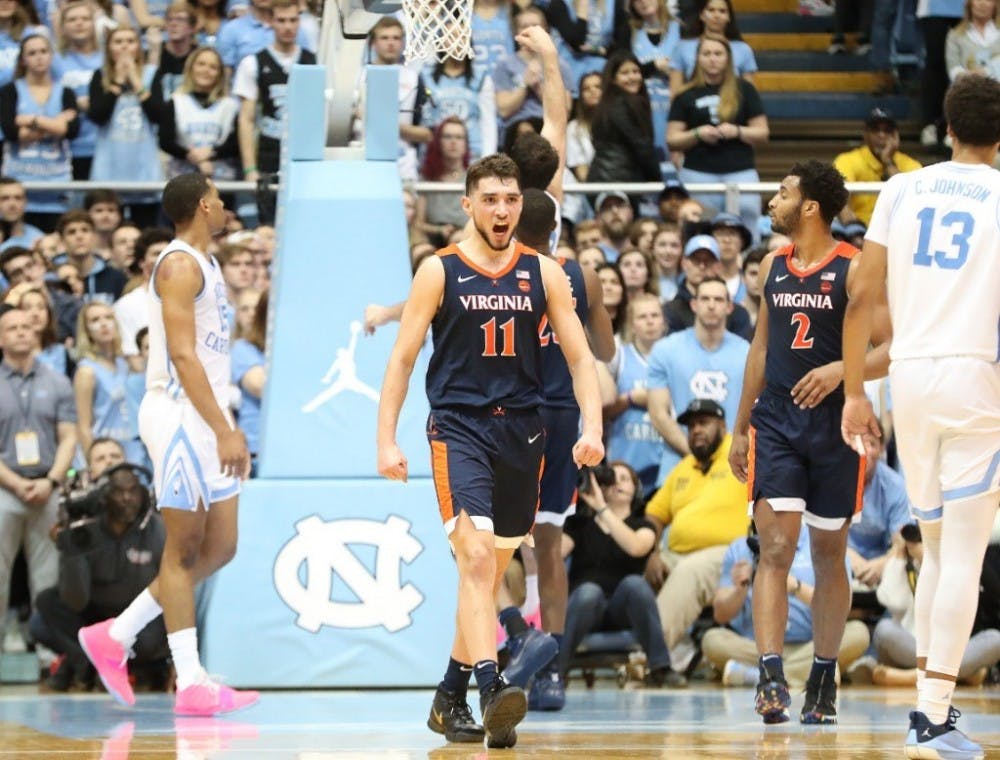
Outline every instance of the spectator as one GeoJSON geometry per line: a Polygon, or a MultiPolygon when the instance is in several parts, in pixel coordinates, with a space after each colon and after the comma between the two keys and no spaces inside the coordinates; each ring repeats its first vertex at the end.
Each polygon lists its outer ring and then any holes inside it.
{"type": "Polygon", "coordinates": [[[845,34],[855,30],[857,34],[856,46],[854,51],[859,57],[868,56],[871,50],[872,28],[875,0],[835,0],[834,4],[833,25],[833,33],[828,51],[832,55],[843,53],[847,51],[845,34]]]}
{"type": "Polygon", "coordinates": [[[0,620],[6,617],[12,565],[19,551],[23,548],[27,563],[32,601],[44,589],[56,583],[58,569],[56,549],[49,537],[49,529],[56,519],[59,490],[70,466],[75,448],[75,414],[70,382],[34,358],[36,340],[29,316],[23,309],[14,308],[0,313],[0,347],[3,357],[0,367],[0,523],[0,620]],[[21,399],[29,397],[32,403],[22,406],[21,399]]]}
{"type": "Polygon", "coordinates": [[[650,100],[638,60],[632,52],[622,50],[612,54],[603,70],[601,99],[595,108],[591,127],[592,139],[595,151],[588,174],[588,182],[629,182],[660,181],[659,155],[654,143],[650,100]]]}
{"type": "Polygon", "coordinates": [[[679,224],[692,223],[701,221],[705,213],[705,208],[701,202],[694,198],[688,198],[680,203],[677,208],[677,220],[679,224]]]}
{"type": "Polygon", "coordinates": [[[197,14],[193,7],[186,2],[175,2],[166,9],[165,24],[165,41],[161,50],[159,64],[149,89],[154,109],[158,115],[180,86],[183,80],[184,65],[188,56],[200,44],[196,38],[197,14]]]}
{"type": "Polygon", "coordinates": [[[756,325],[762,294],[762,284],[759,279],[759,272],[761,263],[768,252],[765,247],[756,247],[749,251],[743,261],[742,275],[745,296],[740,305],[746,309],[754,326],[756,325]]]}
{"type": "Polygon", "coordinates": [[[630,226],[628,236],[629,242],[631,246],[639,250],[646,255],[651,257],[652,251],[652,244],[653,238],[658,228],[659,223],[656,219],[648,217],[640,217],[634,221],[630,226]]]}
{"type": "Polygon", "coordinates": [[[619,258],[617,264],[623,278],[629,302],[640,293],[647,293],[659,297],[658,285],[660,279],[651,255],[645,254],[637,248],[631,248],[624,251],[619,258]]]}
{"type": "Polygon", "coordinates": [[[134,26],[146,35],[152,29],[158,32],[163,29],[166,23],[165,17],[170,0],[129,0],[129,10],[134,21],[134,26]]]}
{"type": "Polygon", "coordinates": [[[96,252],[96,237],[93,222],[89,214],[81,210],[74,210],[61,216],[58,223],[58,230],[65,243],[67,263],[72,264],[83,282],[85,300],[99,300],[110,305],[120,297],[127,280],[123,273],[109,266],[96,252]]]}
{"type": "Polygon", "coordinates": [[[602,385],[602,397],[615,399],[604,405],[604,418],[608,425],[607,442],[607,454],[609,458],[625,460],[635,469],[641,481],[644,499],[654,490],[663,450],[663,440],[651,423],[647,407],[648,356],[653,346],[664,334],[665,325],[658,299],[650,294],[640,293],[630,301],[626,311],[630,327],[631,340],[623,344],[610,363],[598,362],[598,375],[602,385]]]}
{"type": "Polygon", "coordinates": [[[945,55],[949,78],[953,82],[961,75],[967,73],[980,73],[1000,80],[1000,31],[997,26],[1000,21],[1000,4],[995,0],[966,0],[963,19],[947,33],[945,55]]]}
{"type": "Polygon", "coordinates": [[[601,267],[608,264],[604,250],[596,246],[589,246],[578,250],[577,260],[581,267],[593,269],[595,272],[601,267]]]}
{"type": "Polygon", "coordinates": [[[78,319],[77,352],[79,359],[73,382],[77,411],[77,438],[83,450],[88,450],[94,439],[104,437],[119,441],[125,450],[127,460],[135,464],[144,464],[145,454],[137,435],[137,420],[130,418],[125,386],[129,368],[121,349],[121,340],[113,309],[109,304],[91,301],[83,306],[78,319]]]}
{"type": "MultiPolygon", "coordinates": [[[[434,136],[428,147],[422,169],[423,180],[433,182],[463,183],[470,158],[466,128],[462,120],[452,116],[444,119],[434,130],[434,136]]],[[[416,217],[418,229],[444,245],[453,231],[464,228],[468,220],[461,206],[462,191],[450,192],[434,192],[418,197],[416,217]]]]}
{"type": "MultiPolygon", "coordinates": [[[[768,123],[759,94],[752,84],[734,73],[730,43],[718,35],[705,35],[698,46],[698,62],[691,82],[675,96],[671,109],[668,126],[668,143],[671,149],[685,152],[679,176],[685,185],[696,182],[758,182],[759,177],[755,168],[754,146],[766,143],[769,137],[768,123]]],[[[757,194],[741,193],[740,200],[741,215],[746,226],[752,231],[756,230],[760,209],[760,198],[757,194]]],[[[725,196],[717,194],[700,194],[695,197],[703,203],[722,210],[725,196]]]]}
{"type": "Polygon", "coordinates": [[[244,433],[251,456],[251,477],[256,477],[257,459],[260,448],[260,419],[262,398],[266,382],[265,341],[268,305],[268,292],[259,295],[256,305],[250,315],[249,326],[240,325],[236,332],[236,338],[232,347],[232,382],[240,388],[241,399],[238,415],[238,425],[244,433]]]}
{"type": "Polygon", "coordinates": [[[223,277],[227,288],[227,300],[230,310],[229,318],[231,329],[235,330],[236,324],[234,307],[238,302],[243,292],[254,288],[255,273],[258,266],[252,253],[244,242],[232,242],[227,241],[219,249],[216,255],[222,270],[223,277]]]}
{"type": "Polygon", "coordinates": [[[682,248],[679,226],[675,223],[664,222],[658,226],[653,238],[652,249],[652,254],[657,266],[659,277],[659,294],[662,303],[666,303],[675,298],[678,292],[678,285],[682,248]]]}
{"type": "Polygon", "coordinates": [[[666,168],[666,126],[671,97],[670,80],[670,70],[680,38],[680,25],[672,17],[666,0],[629,0],[628,6],[631,29],[631,50],[640,63],[650,101],[653,129],[653,143],[661,163],[661,168],[666,168]]]}
{"type": "Polygon", "coordinates": [[[587,73],[604,69],[609,54],[613,47],[620,45],[624,47],[628,45],[628,19],[623,0],[575,0],[571,3],[566,0],[549,0],[546,10],[546,17],[557,34],[552,34],[560,51],[560,58],[569,62],[574,76],[563,81],[574,82],[587,73]]]}
{"type": "Polygon", "coordinates": [[[41,32],[40,28],[33,24],[24,5],[19,2],[6,2],[0,9],[0,85],[5,85],[14,79],[19,48],[24,36],[41,32]]]}
{"type": "Polygon", "coordinates": [[[573,173],[577,181],[586,183],[589,170],[594,154],[591,127],[594,111],[601,98],[601,75],[597,71],[582,76],[579,83],[579,94],[574,111],[574,117],[567,125],[567,166],[573,173]]]}
{"type": "Polygon", "coordinates": [[[129,272],[134,262],[135,254],[135,244],[141,233],[140,228],[132,222],[124,221],[118,225],[111,234],[110,242],[111,246],[108,260],[111,265],[120,271],[129,272]]]}
{"type": "MultiPolygon", "coordinates": [[[[251,0],[247,13],[224,22],[220,28],[215,46],[222,64],[231,72],[246,56],[255,54],[274,43],[274,30],[270,27],[271,13],[271,0],[251,0]]],[[[308,48],[305,35],[300,25],[295,43],[304,48],[308,48]]]]}
{"type": "MultiPolygon", "coordinates": [[[[62,289],[58,283],[46,281],[47,268],[42,255],[20,247],[11,247],[0,252],[0,272],[7,280],[12,290],[18,287],[40,289],[46,291],[55,311],[57,338],[61,342],[75,336],[77,314],[81,305],[79,299],[62,289]]],[[[2,185],[0,185],[0,199],[2,199],[2,185]]]]}
{"type": "Polygon", "coordinates": [[[424,118],[429,125],[437,125],[450,116],[456,117],[464,123],[469,141],[470,161],[495,153],[497,149],[497,105],[493,81],[483,68],[474,68],[471,58],[448,57],[442,62],[436,62],[424,80],[427,91],[427,102],[424,107],[424,118]]]}
{"type": "Polygon", "coordinates": [[[103,188],[88,191],[84,197],[83,208],[89,214],[94,227],[96,239],[96,247],[101,257],[108,261],[111,251],[111,237],[115,229],[122,223],[123,213],[121,200],[114,190],[103,188]]]}
{"type": "MultiPolygon", "coordinates": [[[[714,618],[722,627],[712,628],[703,635],[701,645],[705,658],[722,673],[724,685],[751,685],[756,683],[758,654],[754,638],[752,614],[752,587],[759,549],[752,550],[749,545],[753,539],[738,538],[730,544],[723,561],[720,583],[713,600],[714,618]]],[[[800,533],[788,579],[788,625],[785,632],[783,657],[785,674],[791,688],[800,690],[804,686],[814,659],[812,636],[812,616],[810,606],[814,591],[815,577],[810,554],[809,531],[804,526],[800,533]]],[[[846,624],[837,660],[842,672],[863,654],[869,643],[869,634],[864,622],[853,620],[846,624]]]]}
{"type": "Polygon", "coordinates": [[[628,297],[623,278],[616,264],[606,262],[594,268],[598,275],[602,289],[602,301],[610,316],[617,341],[622,338],[627,324],[626,320],[628,303],[628,297]]]}
{"type": "MultiPolygon", "coordinates": [[[[839,154],[834,160],[834,165],[848,182],[870,182],[885,181],[899,173],[913,171],[922,167],[919,162],[898,150],[900,140],[897,123],[889,112],[881,108],[874,108],[865,120],[862,138],[864,143],[861,147],[839,154]]],[[[867,226],[870,221],[878,193],[852,193],[849,198],[848,208],[853,215],[867,226]]]]}
{"type": "MultiPolygon", "coordinates": [[[[163,176],[154,125],[159,115],[148,88],[154,73],[154,68],[145,65],[138,35],[134,29],[123,27],[113,31],[108,35],[103,66],[91,78],[89,118],[99,126],[91,174],[93,180],[112,184],[118,181],[162,181],[163,176]]],[[[130,193],[126,197],[132,220],[143,226],[154,225],[159,206],[157,193],[130,193]]]]}
{"type": "MultiPolygon", "coordinates": [[[[22,40],[15,73],[16,79],[0,88],[0,128],[5,136],[2,175],[18,179],[66,181],[71,180],[70,140],[76,137],[79,129],[76,101],[72,91],[55,83],[52,72],[52,47],[47,37],[40,34],[30,34],[22,40]]],[[[26,219],[44,230],[50,230],[57,217],[66,210],[66,194],[47,192],[29,193],[26,219]]]]}
{"type": "Polygon", "coordinates": [[[104,57],[98,42],[93,7],[85,0],[72,0],[60,8],[58,52],[53,65],[54,72],[61,85],[72,90],[76,98],[80,122],[77,137],[70,142],[72,161],[72,175],[74,180],[88,180],[97,138],[97,125],[86,116],[90,106],[89,87],[94,72],[100,70],[104,57]]]}
{"type": "Polygon", "coordinates": [[[195,0],[194,9],[196,18],[195,27],[195,41],[197,46],[214,46],[218,43],[219,34],[226,17],[223,0],[195,0]]]}
{"type": "MultiPolygon", "coordinates": [[[[628,232],[634,217],[634,211],[628,196],[622,191],[609,191],[597,196],[595,207],[601,235],[597,241],[593,241],[603,250],[608,261],[613,263],[617,260],[620,253],[628,243],[628,232]]],[[[580,235],[578,230],[577,237],[578,245],[584,245],[579,241],[580,235]]]]}
{"type": "Polygon", "coordinates": [[[745,296],[741,268],[741,253],[750,247],[752,240],[752,233],[743,223],[740,217],[732,214],[720,213],[714,217],[711,223],[712,234],[719,246],[721,265],[720,276],[725,280],[733,302],[737,304],[741,303],[745,296]]]}
{"type": "Polygon", "coordinates": [[[563,557],[569,559],[569,591],[564,638],[565,645],[560,648],[560,671],[566,676],[573,653],[588,633],[599,630],[632,630],[646,654],[650,685],[684,686],[687,681],[671,669],[669,653],[663,643],[661,623],[651,590],[641,574],[647,556],[654,547],[655,537],[652,526],[642,514],[641,484],[633,469],[623,462],[612,462],[614,482],[603,488],[590,472],[588,487],[579,493],[583,508],[568,518],[563,529],[563,557]]]}
{"type": "MultiPolygon", "coordinates": [[[[512,32],[511,4],[509,0],[474,0],[471,21],[472,43],[476,65],[485,69],[486,73],[495,80],[495,70],[499,60],[514,52],[514,42],[512,32]]],[[[520,11],[530,10],[530,6],[520,11]]]]}
{"type": "Polygon", "coordinates": [[[669,178],[665,181],[663,190],[659,193],[657,208],[661,221],[675,224],[679,223],[678,211],[682,203],[689,199],[689,194],[680,181],[675,176],[669,178]]]}
{"type": "Polygon", "coordinates": [[[694,76],[697,67],[699,40],[707,34],[720,36],[728,40],[731,51],[732,67],[736,76],[744,79],[752,83],[752,75],[759,69],[752,49],[743,39],[737,25],[731,0],[700,0],[698,14],[691,25],[690,32],[677,46],[670,67],[670,92],[674,98],[694,76]]]}
{"type": "Polygon", "coordinates": [[[173,238],[172,232],[165,228],[148,228],[140,234],[135,246],[136,256],[135,267],[138,271],[138,282],[113,304],[121,336],[122,352],[134,370],[138,368],[135,363],[139,353],[136,337],[140,329],[148,326],[150,303],[148,288],[153,268],[160,254],[173,238]]]}
{"type": "MultiPolygon", "coordinates": [[[[682,267],[684,276],[675,298],[666,304],[664,311],[669,333],[675,333],[695,325],[695,312],[693,306],[693,300],[697,293],[697,287],[705,278],[721,278],[721,255],[718,244],[711,235],[696,235],[690,239],[685,247],[682,267]]],[[[742,337],[749,339],[753,331],[749,316],[741,306],[733,304],[726,320],[726,329],[742,337]]],[[[729,419],[735,419],[735,408],[729,419]]]]}
{"type": "Polygon", "coordinates": [[[36,287],[29,283],[25,283],[12,289],[5,300],[5,303],[25,311],[28,315],[36,338],[35,349],[35,358],[58,374],[71,378],[75,367],[64,345],[57,340],[55,314],[47,292],[42,288],[36,287]]]}
{"type": "Polygon", "coordinates": [[[659,475],[659,482],[663,481],[681,459],[691,453],[686,436],[672,415],[672,409],[686,409],[692,400],[699,398],[713,400],[725,410],[724,419],[735,420],[742,386],[745,361],[749,348],[747,341],[726,329],[726,316],[733,307],[723,281],[718,276],[708,276],[699,281],[690,304],[694,310],[694,326],[669,336],[655,344],[649,359],[649,409],[652,422],[667,443],[659,475]]]}
{"type": "Polygon", "coordinates": [[[24,188],[20,181],[10,177],[0,176],[0,221],[9,232],[0,246],[0,251],[16,246],[30,249],[44,234],[41,230],[34,226],[25,222],[25,214],[27,202],[27,196],[24,188]]]}
{"type": "Polygon", "coordinates": [[[945,127],[943,115],[943,102],[949,81],[949,71],[946,59],[946,44],[948,32],[962,20],[965,6],[964,0],[940,0],[934,3],[918,3],[916,11],[918,25],[923,35],[924,49],[922,80],[920,84],[922,118],[925,125],[921,132],[921,143],[927,147],[940,145],[945,135],[945,127]]]}

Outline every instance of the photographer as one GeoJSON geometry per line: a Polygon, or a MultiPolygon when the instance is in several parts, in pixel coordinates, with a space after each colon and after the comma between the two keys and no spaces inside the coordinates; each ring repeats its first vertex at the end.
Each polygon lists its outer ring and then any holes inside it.
{"type": "Polygon", "coordinates": [[[642,514],[641,483],[635,471],[624,462],[616,461],[610,465],[602,464],[587,472],[588,479],[579,493],[578,512],[566,520],[562,540],[562,555],[571,559],[568,577],[569,592],[564,638],[565,646],[560,649],[560,669],[565,674],[575,651],[585,636],[592,631],[631,629],[646,653],[650,670],[649,681],[652,685],[682,686],[685,680],[670,669],[669,654],[663,641],[662,628],[653,592],[642,576],[646,560],[655,543],[654,528],[642,514]]]}
{"type": "MultiPolygon", "coordinates": [[[[88,687],[93,679],[91,667],[76,638],[81,627],[120,613],[157,575],[166,536],[161,518],[154,508],[148,486],[148,473],[125,462],[121,444],[108,438],[97,438],[88,450],[89,484],[64,494],[60,508],[60,521],[53,532],[59,552],[59,585],[39,593],[30,626],[35,638],[65,657],[48,683],[54,690],[65,691],[76,681],[88,687]]],[[[148,680],[151,688],[166,686],[168,652],[162,619],[158,619],[144,630],[135,643],[136,661],[149,663],[148,680]]]]}

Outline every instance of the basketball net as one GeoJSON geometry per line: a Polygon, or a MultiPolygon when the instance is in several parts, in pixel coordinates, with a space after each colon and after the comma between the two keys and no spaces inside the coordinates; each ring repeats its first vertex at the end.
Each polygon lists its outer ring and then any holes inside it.
{"type": "Polygon", "coordinates": [[[471,38],[471,20],[473,0],[402,0],[406,41],[405,56],[408,61],[437,59],[440,63],[449,58],[461,60],[473,57],[471,38]]]}

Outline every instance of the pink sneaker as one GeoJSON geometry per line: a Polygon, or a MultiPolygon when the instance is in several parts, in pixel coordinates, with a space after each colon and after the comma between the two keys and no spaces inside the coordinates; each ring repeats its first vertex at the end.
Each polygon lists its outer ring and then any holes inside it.
{"type": "Polygon", "coordinates": [[[205,717],[238,711],[250,707],[259,700],[259,691],[238,691],[208,679],[177,692],[174,711],[176,715],[205,717]]]}
{"type": "Polygon", "coordinates": [[[128,654],[122,644],[112,638],[108,632],[114,619],[109,619],[102,622],[80,629],[78,633],[79,643],[95,668],[103,684],[111,696],[122,705],[131,706],[135,705],[135,697],[129,678],[127,667],[128,654]]]}

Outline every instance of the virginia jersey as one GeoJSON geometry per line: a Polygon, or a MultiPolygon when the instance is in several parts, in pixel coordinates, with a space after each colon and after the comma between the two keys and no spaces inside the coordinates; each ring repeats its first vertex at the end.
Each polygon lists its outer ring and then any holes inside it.
{"type": "Polygon", "coordinates": [[[971,356],[994,362],[1000,361],[1000,172],[985,165],[964,164],[948,161],[893,177],[884,187],[876,203],[866,238],[888,248],[887,263],[888,298],[894,334],[890,352],[891,360],[953,356],[971,356]]]}
{"type": "MultiPolygon", "coordinates": [[[[795,246],[787,246],[776,253],[764,290],[768,313],[767,355],[765,368],[766,390],[787,398],[798,381],[811,370],[842,359],[843,322],[847,301],[847,277],[851,259],[858,253],[858,249],[841,241],[825,259],[807,270],[799,270],[792,261],[795,246]]],[[[842,401],[844,389],[840,386],[826,398],[842,401]]]]}
{"type": "MultiPolygon", "coordinates": [[[[540,323],[538,336],[542,351],[542,371],[545,405],[554,407],[577,408],[577,403],[573,392],[572,377],[559,344],[558,338],[545,316],[540,323]]],[[[575,260],[557,259],[565,272],[570,288],[576,313],[585,328],[587,324],[589,308],[583,271],[575,260]]]]}
{"type": "Polygon", "coordinates": [[[159,256],[154,267],[150,289],[149,340],[149,356],[146,378],[146,390],[162,390],[175,399],[185,397],[176,370],[168,355],[161,300],[155,288],[155,274],[164,258],[178,251],[191,256],[198,264],[202,273],[203,285],[194,302],[196,356],[204,369],[213,392],[222,407],[227,405],[221,401],[228,395],[231,370],[229,349],[230,333],[227,293],[220,266],[214,257],[207,257],[179,239],[174,239],[159,256]]]}
{"type": "Polygon", "coordinates": [[[539,329],[546,310],[546,300],[538,254],[517,242],[513,256],[502,272],[490,273],[474,265],[455,244],[437,252],[444,266],[445,282],[442,302],[432,322],[433,350],[426,377],[427,396],[432,409],[503,407],[513,409],[530,409],[542,404],[542,364],[539,329]]]}

